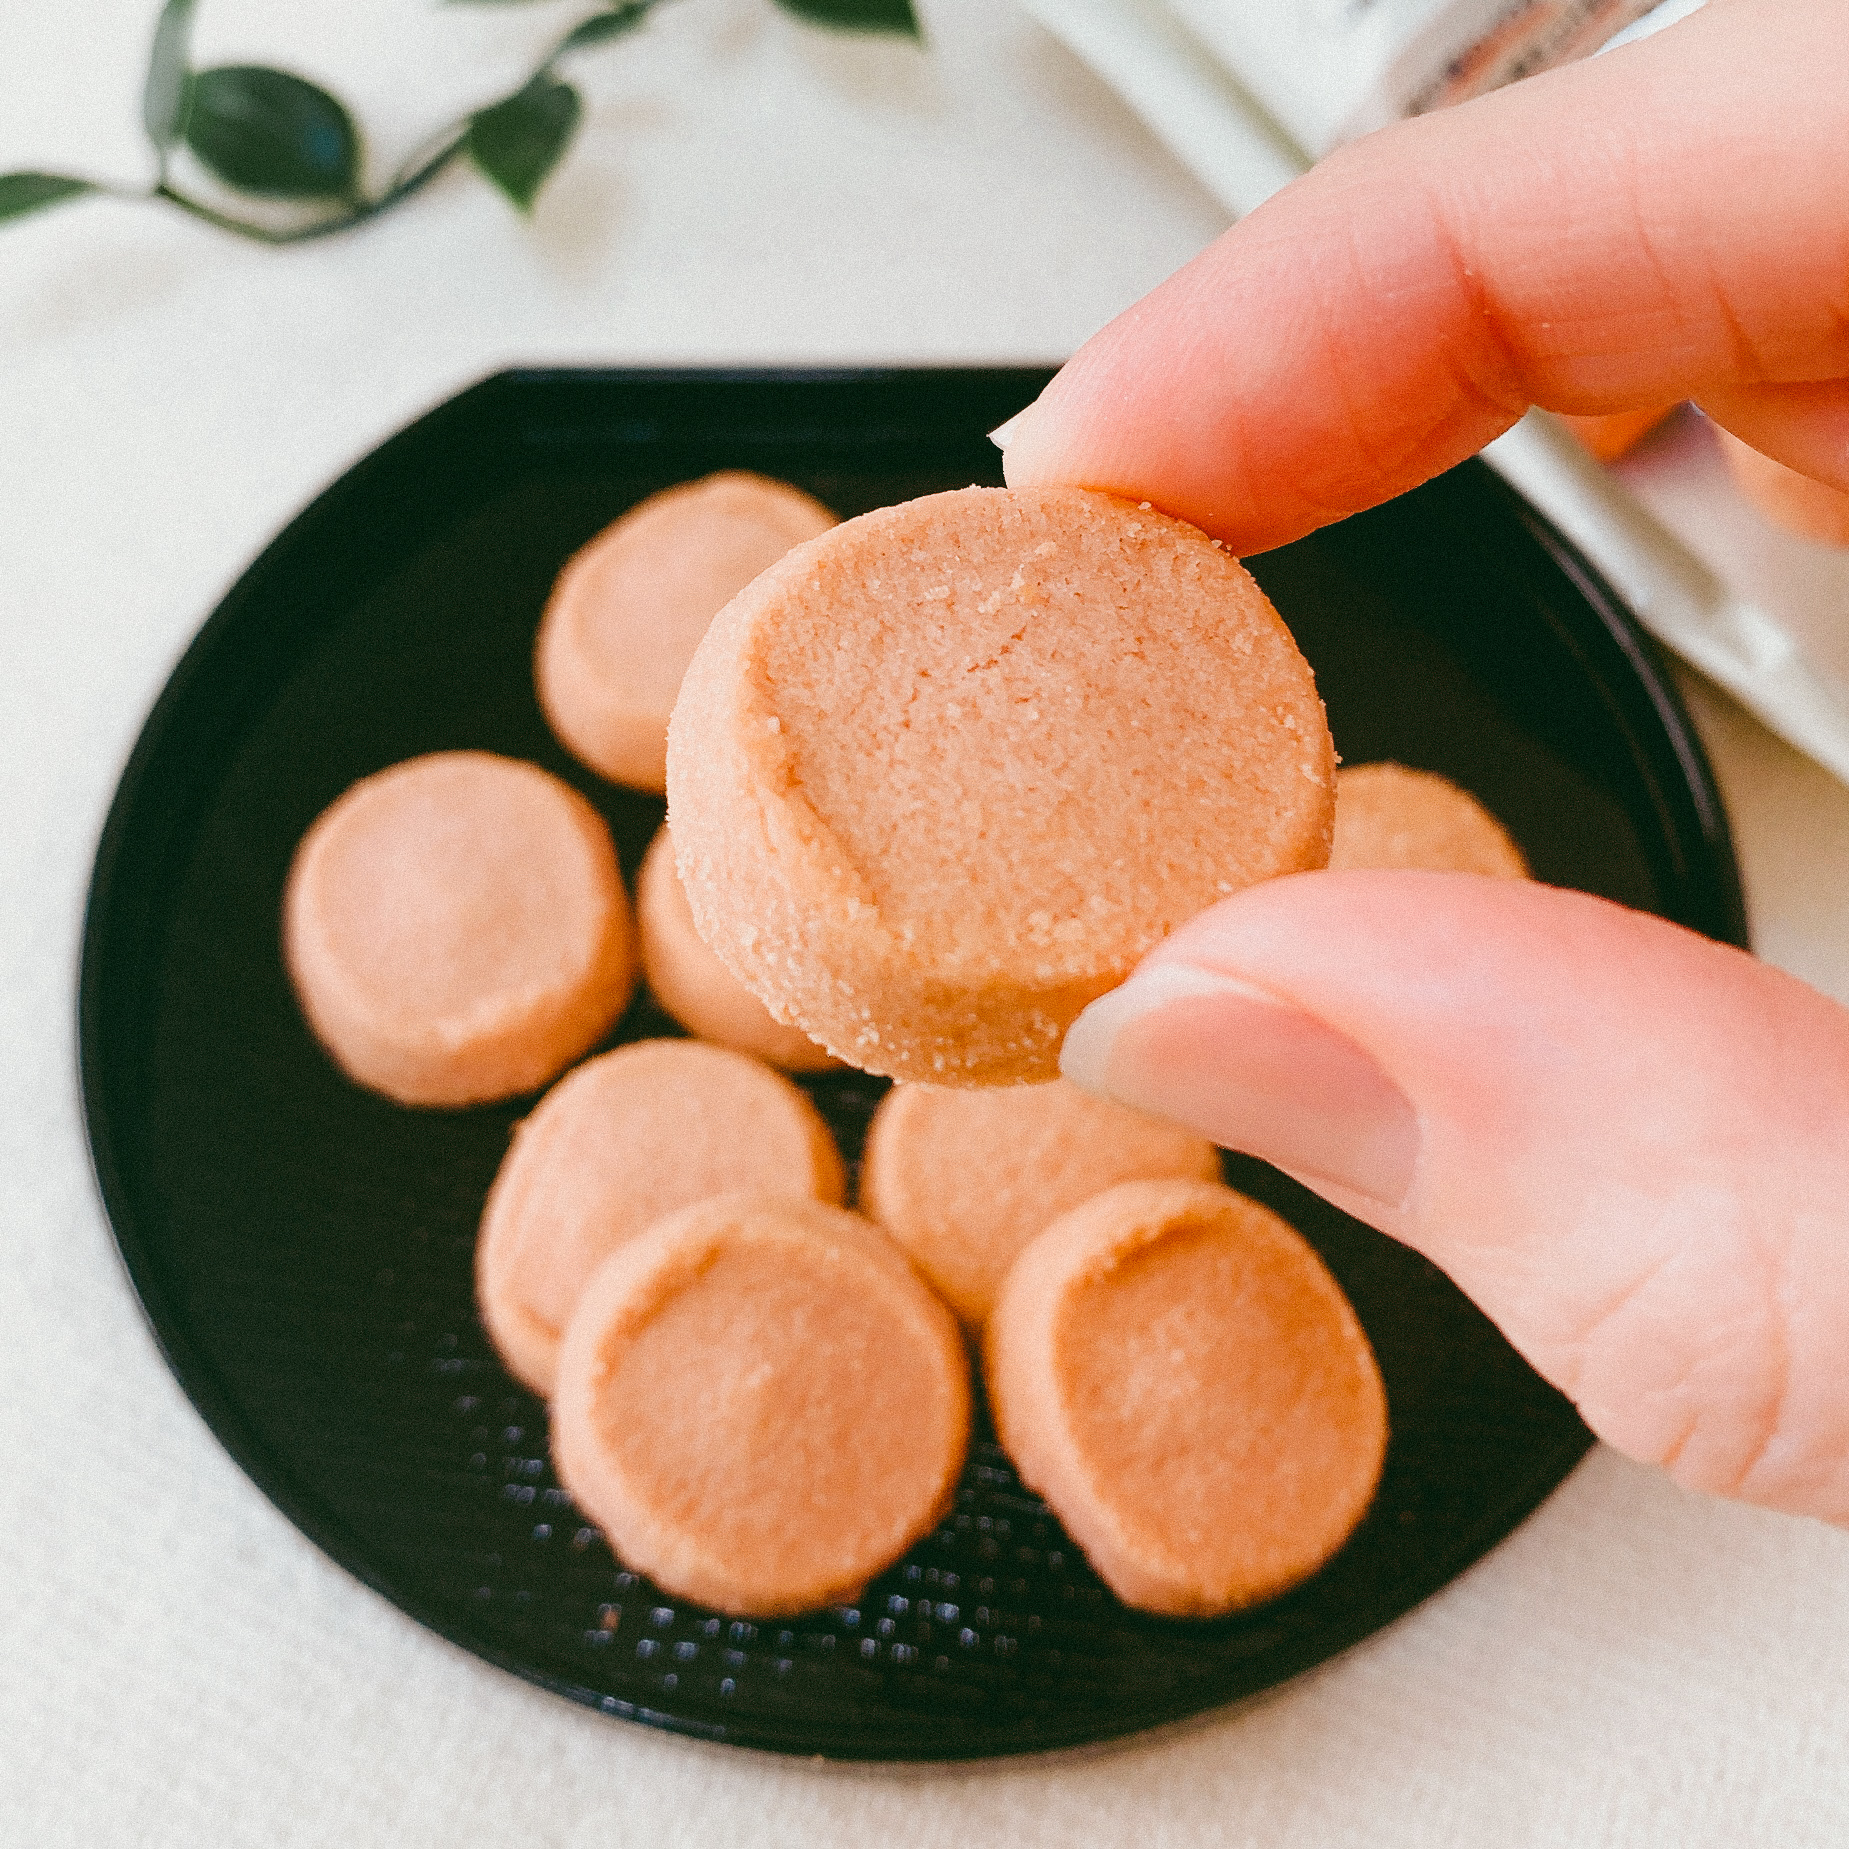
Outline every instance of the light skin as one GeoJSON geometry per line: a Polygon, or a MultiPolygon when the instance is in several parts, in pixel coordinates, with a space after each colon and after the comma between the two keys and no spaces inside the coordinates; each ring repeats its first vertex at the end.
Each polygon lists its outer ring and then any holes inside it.
{"type": "MultiPolygon", "coordinates": [[[[1849,1525],[1849,1011],[1744,954],[1586,896],[1520,883],[1416,873],[1347,871],[1277,880],[1223,902],[1176,934],[1068,1036],[1065,1069],[1078,1081],[1274,1161],[1447,1269],[1609,1443],[1699,1489],[1849,1525]]],[[[1834,0],[1713,0],[1701,13],[1641,44],[1376,135],[1322,162],[1085,346],[1009,436],[1008,481],[1101,487],[1190,518],[1241,552],[1264,550],[1402,491],[1474,453],[1530,406],[1598,413],[1685,398],[1778,461],[1849,490],[1849,43],[1834,0]]]]}

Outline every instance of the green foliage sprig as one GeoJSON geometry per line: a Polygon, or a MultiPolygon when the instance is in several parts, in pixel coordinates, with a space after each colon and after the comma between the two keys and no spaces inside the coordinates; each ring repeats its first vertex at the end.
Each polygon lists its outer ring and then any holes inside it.
{"type": "MultiPolygon", "coordinates": [[[[626,36],[640,26],[662,0],[617,0],[584,18],[557,39],[516,89],[431,135],[377,193],[365,191],[361,132],[340,99],[293,73],[258,65],[192,66],[191,31],[196,0],[165,0],[156,25],[143,94],[142,123],[157,156],[157,178],[151,189],[126,189],[75,176],[29,171],[0,175],[0,224],[80,197],[102,195],[160,200],[229,232],[268,244],[290,244],[346,230],[381,214],[418,191],[460,156],[467,159],[525,213],[573,140],[583,110],[579,93],[558,71],[571,54],[626,36]],[[302,215],[285,225],[199,198],[174,179],[171,162],[182,147],[234,195],[293,206],[302,215]]],[[[815,24],[848,31],[920,35],[911,0],[775,0],[787,12],[815,24]]],[[[455,0],[467,4],[507,4],[521,0],[455,0]]]]}

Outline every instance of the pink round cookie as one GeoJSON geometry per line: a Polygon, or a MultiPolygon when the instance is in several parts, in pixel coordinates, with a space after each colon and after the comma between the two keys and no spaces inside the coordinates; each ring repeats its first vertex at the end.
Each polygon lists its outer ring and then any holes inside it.
{"type": "Polygon", "coordinates": [[[685,668],[712,618],[728,599],[795,545],[832,527],[836,517],[807,495],[779,481],[742,471],[725,471],[651,495],[601,532],[567,562],[548,601],[535,646],[535,678],[542,707],[562,742],[585,763],[615,781],[660,793],[665,787],[665,741],[668,721],[685,668]]]}
{"type": "Polygon", "coordinates": [[[708,1200],[659,1222],[608,1260],[585,1290],[564,1339],[552,1412],[552,1452],[561,1481],[624,1562],[673,1594],[743,1617],[777,1617],[857,1599],[868,1582],[932,1529],[949,1507],[967,1448],[970,1417],[968,1361],[954,1322],[884,1235],[856,1216],[825,1205],[745,1194],[708,1200]]]}
{"type": "Polygon", "coordinates": [[[1334,838],[1329,860],[1330,869],[1370,868],[1468,872],[1499,878],[1529,878],[1526,858],[1499,821],[1467,791],[1441,775],[1386,762],[1343,767],[1338,773],[1334,838]]]}
{"type": "Polygon", "coordinates": [[[860,1168],[859,1206],[905,1248],[920,1271],[969,1328],[979,1328],[990,1313],[1004,1277],[1023,1248],[1059,1216],[1112,1186],[1133,1179],[1219,1180],[1220,1152],[1205,1138],[1085,1092],[1064,1079],[1045,1084],[975,1089],[896,1084],[882,1101],[870,1125],[860,1168]]]}
{"type": "Polygon", "coordinates": [[[1387,1404],[1375,1357],[1351,1305],[1312,1247],[1274,1213],[1221,1185],[1180,1181],[1124,1183],[1070,1212],[1029,1245],[1009,1274],[985,1334],[986,1370],[997,1432],[1025,1483],[1041,1494],[1105,1581],[1130,1606],[1173,1615],[1214,1616],[1280,1595],[1332,1557],[1367,1510],[1381,1473],[1387,1438],[1387,1404]]]}
{"type": "Polygon", "coordinates": [[[644,974],[651,991],[667,1012],[696,1036],[752,1055],[787,1071],[818,1071],[836,1064],[827,1051],[796,1028],[777,1022],[700,938],[675,865],[671,838],[665,825],[657,833],[644,858],[636,887],[636,909],[644,974]]]}
{"type": "Polygon", "coordinates": [[[589,1277],[609,1254],[665,1215],[710,1196],[742,1189],[840,1203],[846,1182],[830,1129],[804,1094],[779,1074],[739,1053],[689,1040],[653,1040],[624,1045],[581,1066],[553,1089],[517,1130],[486,1201],[476,1253],[477,1296],[485,1325],[511,1372],[542,1395],[550,1393],[562,1331],[589,1277]]]}
{"type": "Polygon", "coordinates": [[[966,489],[865,514],[797,548],[726,605],[694,656],[669,732],[669,788],[678,863],[700,934],[770,1010],[859,1067],[926,1083],[985,1084],[1052,1079],[1065,1027],[1172,929],[1219,898],[1265,877],[1325,864],[1333,806],[1334,756],[1312,675],[1277,614],[1239,563],[1194,527],[1111,496],[1077,489],[966,489]]]}
{"type": "Polygon", "coordinates": [[[626,1006],[635,981],[634,933],[614,849],[600,816],[575,790],[533,765],[473,750],[414,758],[360,781],[322,813],[299,844],[282,905],[285,960],[305,1015],[334,1060],[356,1081],[409,1105],[460,1106],[518,1094],[543,1084],[603,1036],[626,1006]]]}

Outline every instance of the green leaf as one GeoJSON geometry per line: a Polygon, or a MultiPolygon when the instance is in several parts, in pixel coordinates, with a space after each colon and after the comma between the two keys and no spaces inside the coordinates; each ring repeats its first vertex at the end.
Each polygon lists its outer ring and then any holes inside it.
{"type": "Polygon", "coordinates": [[[784,10],[808,22],[843,31],[904,34],[916,39],[922,36],[911,0],[776,0],[784,10]]]}
{"type": "Polygon", "coordinates": [[[145,131],[158,150],[171,146],[181,135],[189,82],[191,16],[196,0],[166,0],[156,25],[143,92],[142,114],[145,131]]]}
{"type": "Polygon", "coordinates": [[[290,73],[259,66],[222,66],[196,73],[190,84],[184,127],[185,141],[209,169],[235,188],[257,196],[301,199],[357,197],[360,151],[358,133],[345,107],[327,92],[290,73]]]}
{"type": "Polygon", "coordinates": [[[0,175],[0,223],[52,206],[97,189],[88,181],[54,174],[27,171],[0,175]]]}
{"type": "Polygon", "coordinates": [[[573,29],[561,42],[556,55],[605,42],[626,34],[641,25],[651,10],[655,0],[635,0],[631,3],[592,16],[573,29]]]}
{"type": "Polygon", "coordinates": [[[576,90],[543,71],[518,92],[472,116],[465,144],[473,163],[523,212],[529,211],[543,183],[569,145],[582,110],[576,90]]]}

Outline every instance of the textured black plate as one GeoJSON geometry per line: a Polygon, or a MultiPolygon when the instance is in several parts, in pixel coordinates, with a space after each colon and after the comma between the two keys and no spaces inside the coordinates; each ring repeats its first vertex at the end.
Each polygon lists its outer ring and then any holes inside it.
{"type": "MultiPolygon", "coordinates": [[[[798,483],[843,513],[1000,475],[984,432],[1034,395],[1044,373],[984,371],[791,375],[528,373],[490,379],[391,440],[332,487],[265,552],[213,615],[164,691],[126,771],[97,856],[81,978],[82,1068],[96,1173],[128,1269],[175,1375],[250,1477],[328,1553],[411,1615],[479,1655],[606,1711],[705,1736],[806,1753],[906,1759],[987,1755],[1095,1740],[1191,1713],[1279,1682],[1402,1613],[1494,1545],[1565,1476],[1589,1441],[1577,1418],[1434,1269],[1254,1163],[1228,1172],[1313,1237],[1358,1306],[1388,1380],[1394,1437],[1377,1505],[1340,1557],[1289,1597],[1234,1621],[1181,1624],[1128,1613],[1108,1595],[990,1441],[977,1442],[952,1517],[853,1607],[755,1627],[677,1604],[622,1570],[554,1483],[543,1411],[496,1363],[471,1305],[471,1251],[480,1202],[524,1103],[454,1114],[402,1111],[342,1081],[308,1036],[281,972],[277,916],[288,857],[313,816],[357,777],[421,751],[470,745],[533,758],[580,786],[605,813],[632,874],[661,804],[602,784],[566,759],[540,720],[528,670],[533,629],[555,570],[574,547],[644,493],[721,466],[748,465],[798,483]]],[[[1721,810],[1688,724],[1633,625],[1545,525],[1474,463],[1392,505],[1256,562],[1317,671],[1339,746],[1351,761],[1387,755],[1457,776],[1505,818],[1539,872],[1742,942],[1742,906],[1721,810]]],[[[837,1074],[809,1082],[852,1158],[882,1082],[837,1074]]],[[[645,997],[616,1037],[672,1031],[645,997]]]]}

